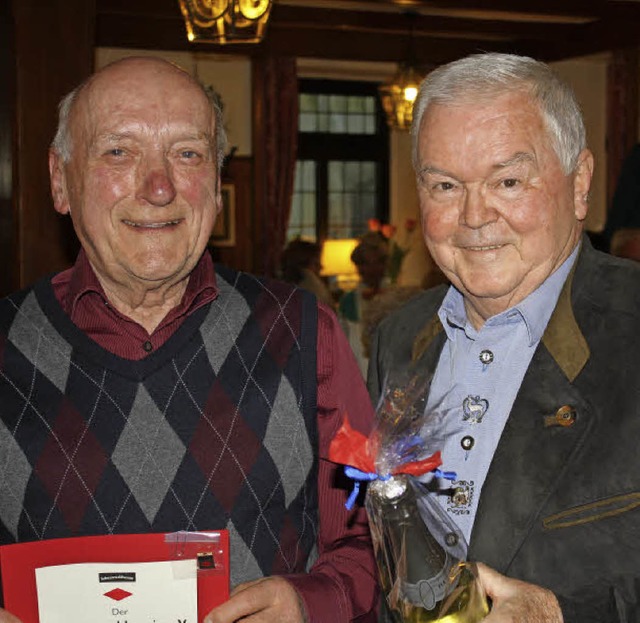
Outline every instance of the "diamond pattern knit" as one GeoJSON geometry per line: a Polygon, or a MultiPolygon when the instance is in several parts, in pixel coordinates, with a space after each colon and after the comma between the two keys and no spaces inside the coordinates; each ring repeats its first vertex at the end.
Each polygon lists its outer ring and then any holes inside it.
{"type": "Polygon", "coordinates": [[[219,297],[192,314],[162,348],[141,361],[126,361],[102,349],[78,330],[60,308],[48,280],[0,302],[0,543],[82,535],[228,528],[231,539],[231,579],[233,584],[269,574],[304,571],[316,540],[317,524],[316,458],[316,301],[308,294],[285,285],[218,267],[219,297]]]}

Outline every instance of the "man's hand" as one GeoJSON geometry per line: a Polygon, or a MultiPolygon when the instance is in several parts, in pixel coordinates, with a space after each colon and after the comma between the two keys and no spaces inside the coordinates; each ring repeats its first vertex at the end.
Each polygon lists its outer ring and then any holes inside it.
{"type": "Polygon", "coordinates": [[[0,609],[0,623],[21,623],[21,621],[16,617],[7,611],[1,608],[0,609]]]}
{"type": "Polygon", "coordinates": [[[229,600],[223,604],[213,609],[205,618],[204,623],[231,623],[241,620],[247,623],[305,623],[305,615],[303,606],[297,593],[291,584],[284,579],[277,576],[273,576],[238,585],[232,592],[229,600]]]}
{"type": "Polygon", "coordinates": [[[492,609],[490,613],[484,620],[488,623],[563,623],[563,617],[558,601],[552,592],[536,585],[509,578],[481,563],[477,563],[478,577],[487,595],[492,601],[492,609]]]}

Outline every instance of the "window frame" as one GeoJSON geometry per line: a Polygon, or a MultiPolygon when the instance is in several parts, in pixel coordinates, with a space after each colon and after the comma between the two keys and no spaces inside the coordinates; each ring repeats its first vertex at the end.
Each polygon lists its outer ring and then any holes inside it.
{"type": "Polygon", "coordinates": [[[310,160],[316,162],[316,240],[321,242],[328,238],[329,195],[328,188],[328,161],[374,161],[376,165],[376,177],[378,184],[376,195],[378,210],[376,217],[385,223],[388,219],[389,211],[389,177],[390,133],[380,101],[377,83],[360,81],[301,78],[298,82],[298,93],[373,96],[375,101],[376,133],[371,135],[361,134],[338,134],[326,132],[298,132],[298,146],[296,160],[310,160]]]}

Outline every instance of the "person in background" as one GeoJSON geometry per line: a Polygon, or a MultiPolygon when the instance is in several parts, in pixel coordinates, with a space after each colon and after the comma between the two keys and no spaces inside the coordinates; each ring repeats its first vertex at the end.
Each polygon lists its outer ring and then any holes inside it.
{"type": "Polygon", "coordinates": [[[360,280],[356,287],[343,295],[339,302],[338,313],[344,330],[358,362],[363,375],[366,376],[368,364],[368,356],[363,339],[363,325],[362,320],[368,306],[372,304],[376,296],[381,292],[387,266],[388,254],[388,241],[378,232],[367,232],[352,252],[350,257],[357,270],[360,280]]]}
{"type": "Polygon", "coordinates": [[[545,64],[526,57],[495,53],[472,55],[436,69],[423,81],[414,108],[412,138],[423,234],[432,257],[452,283],[422,293],[381,323],[373,341],[368,383],[373,400],[377,400],[388,371],[409,370],[432,379],[426,405],[441,421],[430,433],[443,439],[443,467],[458,474],[452,486],[433,480],[434,496],[469,541],[468,559],[478,561],[479,577],[493,605],[486,622],[579,623],[640,620],[640,507],[640,467],[636,442],[640,437],[640,265],[594,250],[583,231],[593,167],[581,113],[572,90],[545,64]]]}
{"type": "MultiPolygon", "coordinates": [[[[356,363],[334,313],[303,289],[214,265],[205,248],[221,206],[220,175],[225,139],[220,110],[203,88],[183,70],[161,59],[131,57],[102,68],[63,100],[49,162],[54,208],[71,218],[82,247],[75,266],[0,301],[0,456],[2,491],[0,499],[0,544],[84,535],[229,529],[232,596],[206,616],[206,623],[250,620],[279,623],[373,621],[377,594],[373,558],[364,509],[345,511],[347,492],[334,484],[335,467],[326,460],[328,445],[347,411],[352,425],[367,435],[373,418],[372,407],[356,363]]],[[[0,621],[15,622],[15,617],[2,610],[0,621]]]]}
{"type": "Polygon", "coordinates": [[[320,276],[321,268],[321,255],[322,249],[319,244],[299,238],[295,238],[288,243],[283,252],[281,262],[281,271],[283,280],[294,284],[315,294],[319,301],[333,308],[334,300],[327,286],[320,276]]]}
{"type": "Polygon", "coordinates": [[[376,295],[371,304],[366,306],[361,319],[361,340],[363,348],[363,355],[368,359],[370,355],[371,339],[381,321],[394,311],[404,305],[412,298],[424,290],[423,285],[408,285],[406,286],[394,286],[382,290],[376,295]]]}

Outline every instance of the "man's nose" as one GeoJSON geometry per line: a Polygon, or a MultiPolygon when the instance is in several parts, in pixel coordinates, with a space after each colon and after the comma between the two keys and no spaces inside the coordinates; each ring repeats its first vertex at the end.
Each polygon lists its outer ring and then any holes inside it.
{"type": "Polygon", "coordinates": [[[158,159],[147,163],[147,165],[141,173],[139,187],[138,198],[142,199],[156,206],[164,206],[169,204],[175,199],[176,191],[172,178],[170,169],[166,161],[158,159]]]}
{"type": "Polygon", "coordinates": [[[471,228],[477,229],[494,220],[496,216],[495,210],[489,205],[489,201],[483,184],[468,184],[465,189],[461,214],[461,221],[467,226],[471,228]]]}

